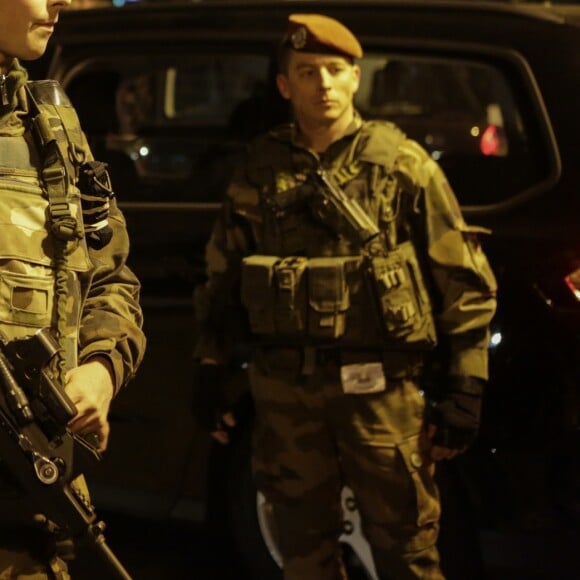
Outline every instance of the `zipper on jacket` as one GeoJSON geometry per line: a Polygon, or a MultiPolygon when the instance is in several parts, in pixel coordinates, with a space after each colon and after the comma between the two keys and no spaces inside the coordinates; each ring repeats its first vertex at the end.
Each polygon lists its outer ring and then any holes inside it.
{"type": "Polygon", "coordinates": [[[6,83],[6,76],[4,73],[0,73],[0,92],[2,103],[3,106],[7,106],[9,104],[8,93],[6,83]]]}

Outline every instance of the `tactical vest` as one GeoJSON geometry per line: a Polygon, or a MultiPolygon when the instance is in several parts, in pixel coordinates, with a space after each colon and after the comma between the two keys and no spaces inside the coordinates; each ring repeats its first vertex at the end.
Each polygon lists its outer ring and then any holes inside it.
{"type": "MultiPolygon", "coordinates": [[[[107,241],[108,215],[108,201],[112,194],[104,165],[93,160],[84,138],[76,112],[58,84],[53,81],[28,82],[16,94],[19,106],[8,114],[8,122],[0,127],[0,329],[3,341],[27,337],[46,327],[58,330],[59,339],[58,368],[62,383],[67,369],[77,366],[77,353],[82,310],[95,266],[90,256],[88,245],[94,248],[107,241]],[[90,237],[105,230],[105,236],[90,237]]],[[[4,467],[0,459],[0,528],[31,527],[35,504],[2,473],[4,467]]],[[[79,476],[72,483],[72,489],[84,502],[90,497],[83,476],[79,476]]]]}
{"type": "Polygon", "coordinates": [[[346,195],[355,200],[379,227],[381,233],[372,247],[361,247],[346,235],[345,216],[328,211],[310,176],[320,165],[314,154],[291,146],[287,134],[282,138],[270,138],[258,143],[251,152],[248,179],[260,194],[254,208],[245,199],[240,210],[254,226],[257,253],[244,259],[242,270],[241,299],[247,310],[252,333],[272,341],[351,348],[424,350],[434,347],[436,340],[431,303],[415,248],[415,241],[405,214],[414,203],[413,194],[396,175],[397,148],[406,138],[394,125],[384,122],[367,122],[329,164],[322,161],[325,169],[346,195]]]}
{"type": "Polygon", "coordinates": [[[23,120],[23,130],[0,136],[0,271],[0,330],[7,339],[29,336],[42,327],[59,328],[61,345],[68,369],[76,365],[79,321],[83,302],[81,279],[88,277],[93,267],[88,251],[82,217],[81,195],[77,186],[80,165],[87,160],[87,149],[75,110],[58,84],[53,81],[28,82],[30,118],[23,120]]]}

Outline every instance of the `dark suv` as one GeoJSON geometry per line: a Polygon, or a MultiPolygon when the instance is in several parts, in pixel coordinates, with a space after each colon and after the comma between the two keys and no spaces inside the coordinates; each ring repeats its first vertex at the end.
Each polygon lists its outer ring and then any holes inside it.
{"type": "MultiPolygon", "coordinates": [[[[357,107],[363,116],[392,119],[430,152],[446,171],[469,222],[493,230],[483,241],[499,282],[499,309],[492,328],[491,373],[479,442],[466,455],[439,468],[445,512],[441,550],[456,554],[459,541],[465,558],[448,558],[449,576],[476,578],[476,570],[493,570],[499,537],[506,550],[550,530],[571,530],[580,523],[579,477],[580,188],[580,7],[563,4],[460,1],[288,1],[282,2],[230,1],[172,2],[129,4],[123,8],[66,12],[51,44],[48,75],[59,80],[76,106],[96,157],[108,162],[119,203],[126,215],[132,242],[131,265],[142,281],[148,352],[138,378],[113,402],[111,447],[91,483],[97,506],[151,517],[220,522],[225,513],[256,577],[269,578],[275,569],[259,538],[262,531],[275,558],[275,541],[267,522],[267,508],[257,498],[248,473],[248,436],[244,429],[231,449],[215,449],[190,417],[191,350],[195,337],[191,298],[193,287],[203,279],[203,249],[231,170],[248,140],[289,114],[274,87],[273,51],[290,12],[321,12],[342,20],[356,33],[365,48],[357,107]]],[[[245,389],[243,363],[231,389],[245,389]]],[[[528,550],[531,565],[541,572],[538,551],[528,550]]],[[[350,544],[364,561],[363,549],[350,544]]]]}

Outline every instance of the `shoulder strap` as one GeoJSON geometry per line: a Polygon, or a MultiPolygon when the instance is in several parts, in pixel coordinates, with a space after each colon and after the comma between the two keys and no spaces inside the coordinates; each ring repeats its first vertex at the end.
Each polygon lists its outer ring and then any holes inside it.
{"type": "Polygon", "coordinates": [[[396,224],[400,209],[401,195],[401,190],[395,171],[397,159],[400,153],[400,147],[406,139],[406,135],[396,126],[392,123],[380,120],[364,121],[351,145],[337,160],[332,172],[333,177],[338,185],[345,185],[359,174],[365,166],[369,189],[374,199],[372,203],[376,204],[376,213],[379,227],[384,233],[384,239],[387,245],[392,248],[397,245],[397,229],[396,224]]]}
{"type": "Polygon", "coordinates": [[[29,103],[29,109],[32,116],[32,128],[39,147],[42,164],[41,177],[48,196],[50,220],[50,232],[54,235],[55,247],[55,295],[58,342],[60,347],[57,356],[57,366],[60,380],[64,383],[66,370],[65,345],[66,319],[66,305],[68,290],[68,273],[67,260],[68,254],[81,236],[78,222],[71,212],[69,201],[69,189],[71,185],[71,164],[68,154],[68,145],[65,149],[62,140],[58,140],[53,126],[58,126],[47,112],[42,110],[29,83],[26,87],[29,103]]]}
{"type": "Polygon", "coordinates": [[[114,196],[107,169],[107,164],[93,159],[84,136],[77,113],[65,93],[56,81],[46,80],[29,83],[29,87],[34,96],[36,107],[47,117],[55,139],[56,146],[60,152],[60,157],[68,173],[67,188],[74,184],[80,189],[83,230],[87,242],[93,249],[100,249],[109,243],[113,233],[108,223],[110,201],[114,196]]]}
{"type": "MultiPolygon", "coordinates": [[[[49,203],[50,225],[51,231],[57,239],[66,243],[80,237],[79,226],[71,211],[69,203],[69,189],[74,178],[75,167],[71,161],[69,145],[60,118],[55,123],[55,117],[50,115],[44,106],[46,102],[39,100],[48,96],[48,90],[40,91],[41,82],[31,82],[26,85],[29,101],[29,106],[32,117],[32,128],[39,147],[42,164],[41,177],[46,189],[49,203]],[[60,132],[61,138],[56,138],[60,132]]],[[[61,89],[61,93],[55,92],[54,102],[62,102],[62,96],[66,97],[61,89]]],[[[54,89],[54,81],[48,81],[54,89]]]]}
{"type": "Polygon", "coordinates": [[[73,163],[84,162],[86,155],[85,146],[81,126],[76,111],[65,92],[56,80],[29,81],[27,85],[29,93],[33,96],[36,107],[46,114],[49,118],[58,143],[63,149],[65,161],[73,163]],[[71,158],[72,153],[75,157],[71,158]]]}

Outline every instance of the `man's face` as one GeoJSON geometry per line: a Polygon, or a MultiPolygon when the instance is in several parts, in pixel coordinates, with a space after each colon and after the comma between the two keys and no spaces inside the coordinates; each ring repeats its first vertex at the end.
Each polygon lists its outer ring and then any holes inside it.
{"type": "Polygon", "coordinates": [[[344,116],[352,113],[353,107],[353,98],[359,86],[360,69],[344,57],[332,55],[292,52],[289,58],[287,74],[278,74],[277,82],[280,93],[291,102],[298,122],[320,125],[329,125],[344,116]]]}
{"type": "Polygon", "coordinates": [[[44,53],[48,41],[53,31],[61,9],[70,5],[72,0],[0,0],[0,64],[9,60],[13,57],[29,60],[39,58],[44,53]]]}

